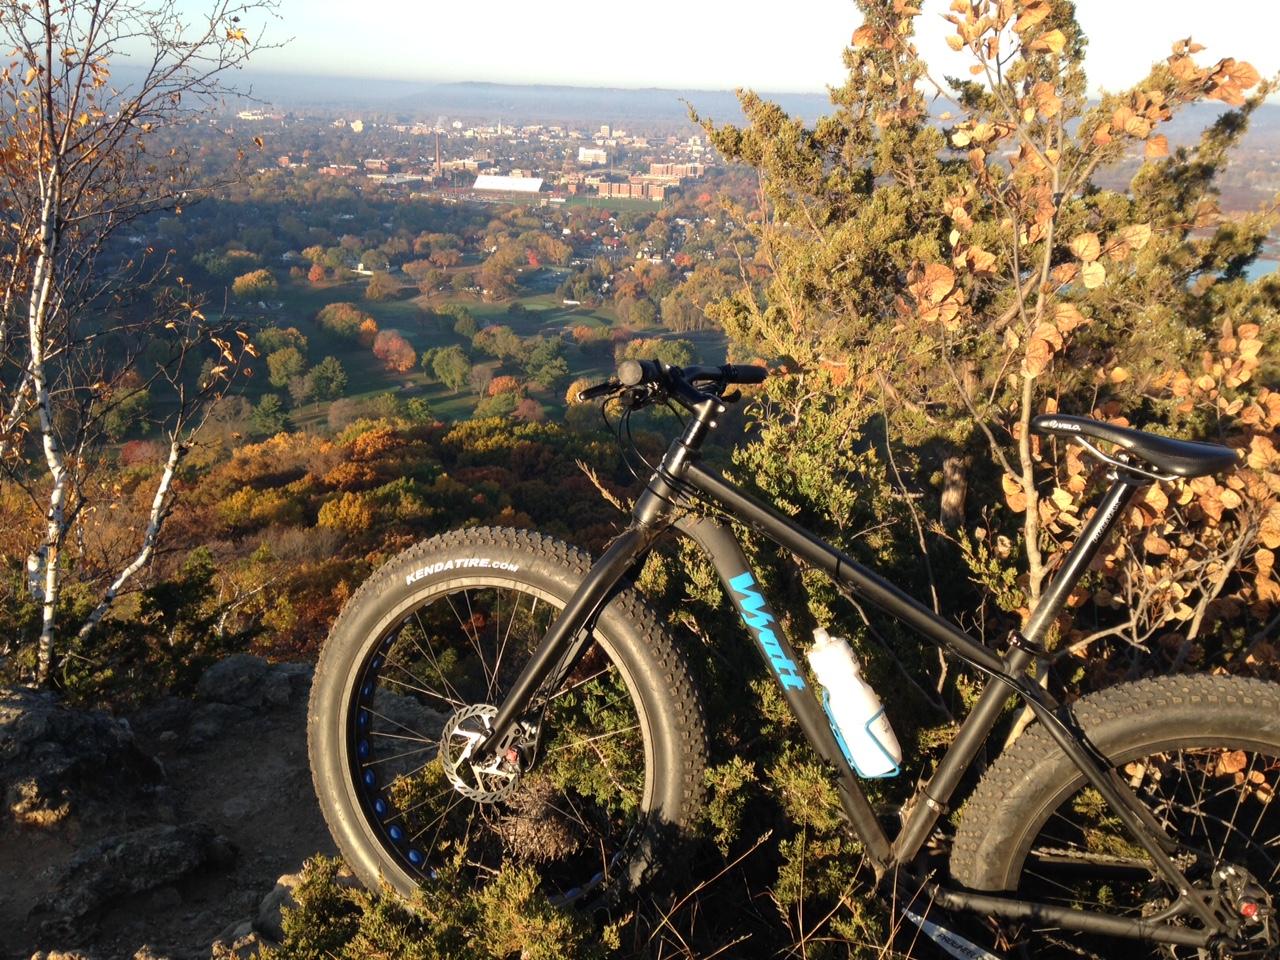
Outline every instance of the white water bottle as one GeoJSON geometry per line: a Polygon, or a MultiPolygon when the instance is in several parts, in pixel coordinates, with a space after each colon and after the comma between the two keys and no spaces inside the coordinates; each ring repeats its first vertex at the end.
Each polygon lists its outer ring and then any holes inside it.
{"type": "Polygon", "coordinates": [[[823,705],[844,754],[859,775],[865,778],[886,778],[898,775],[902,752],[876,691],[862,678],[860,666],[848,642],[841,637],[833,637],[822,627],[813,631],[814,643],[807,655],[815,676],[824,690],[823,705]]]}

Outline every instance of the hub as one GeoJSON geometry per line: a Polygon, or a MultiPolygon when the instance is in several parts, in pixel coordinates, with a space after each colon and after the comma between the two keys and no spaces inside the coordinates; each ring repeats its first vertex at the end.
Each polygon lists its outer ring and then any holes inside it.
{"type": "Polygon", "coordinates": [[[480,757],[475,754],[479,747],[490,735],[497,708],[486,704],[476,704],[457,711],[444,726],[441,737],[440,756],[445,776],[460,794],[480,803],[495,803],[506,799],[515,791],[523,770],[526,740],[531,736],[524,724],[517,724],[509,742],[501,744],[490,757],[480,757]]]}

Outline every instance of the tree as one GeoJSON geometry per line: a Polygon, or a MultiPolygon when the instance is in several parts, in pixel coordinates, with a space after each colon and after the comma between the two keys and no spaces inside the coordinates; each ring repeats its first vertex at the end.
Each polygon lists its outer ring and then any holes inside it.
{"type": "Polygon", "coordinates": [[[324,281],[327,275],[325,267],[322,264],[316,263],[310,267],[307,274],[307,278],[310,283],[314,285],[318,284],[324,281]]]}
{"type": "Polygon", "coordinates": [[[69,535],[107,514],[112,486],[91,480],[102,466],[102,419],[130,392],[113,389],[135,367],[163,417],[158,426],[169,448],[148,508],[109,556],[84,565],[84,594],[90,602],[77,630],[83,640],[111,609],[119,592],[149,563],[175,495],[172,479],[214,400],[223,394],[247,347],[225,323],[207,320],[190,289],[161,285],[162,268],[146,258],[101,257],[120,228],[158,210],[174,209],[202,190],[182,148],[171,150],[162,135],[187,123],[222,91],[223,73],[242,64],[260,43],[245,32],[273,3],[211,1],[199,19],[181,15],[174,0],[148,4],[123,0],[90,5],[5,1],[0,4],[0,30],[13,62],[0,76],[6,128],[0,166],[6,212],[0,223],[0,367],[0,466],[28,494],[40,531],[28,557],[26,573],[41,612],[36,649],[36,680],[46,684],[52,676],[66,562],[63,549],[82,541],[69,535]],[[110,63],[125,47],[141,66],[127,84],[110,83],[110,63]],[[209,352],[224,357],[212,378],[194,384],[192,373],[209,352]]]}
{"type": "Polygon", "coordinates": [[[361,335],[362,326],[373,319],[351,302],[336,302],[327,305],[318,312],[317,319],[321,326],[341,336],[351,339],[358,339],[361,335]]]}
{"type": "Polygon", "coordinates": [[[253,339],[260,350],[267,354],[290,347],[305,355],[308,348],[308,339],[295,327],[282,328],[273,326],[265,328],[254,334],[253,339]]]}
{"type": "Polygon", "coordinates": [[[448,387],[456,394],[468,383],[472,369],[470,360],[461,348],[456,345],[437,350],[432,356],[432,370],[436,379],[448,387]]]}
{"type": "Polygon", "coordinates": [[[458,305],[453,305],[448,308],[447,313],[455,318],[453,329],[455,333],[470,340],[475,337],[480,328],[473,314],[464,306],[458,305]]]}
{"type": "Polygon", "coordinates": [[[254,434],[260,436],[271,436],[285,430],[288,424],[288,415],[280,398],[275,394],[265,394],[254,408],[250,418],[251,429],[254,434]]]}
{"type": "Polygon", "coordinates": [[[327,356],[310,371],[307,378],[310,382],[311,396],[318,400],[335,400],[345,393],[348,382],[348,377],[341,363],[336,357],[327,356]]]}
{"type": "MultiPolygon", "coordinates": [[[[1033,415],[1064,409],[1190,436],[1209,434],[1254,451],[1251,468],[1262,468],[1272,455],[1256,431],[1270,421],[1271,393],[1252,379],[1264,329],[1276,327],[1280,300],[1273,284],[1248,282],[1242,272],[1276,222],[1270,213],[1228,219],[1220,210],[1215,181],[1268,89],[1251,66],[1227,58],[1205,66],[1194,61],[1199,47],[1184,40],[1135,87],[1089,102],[1082,60],[1085,42],[1069,4],[980,2],[952,7],[950,46],[972,59],[971,79],[937,91],[913,41],[915,6],[868,0],[847,59],[849,78],[832,96],[835,111],[811,129],[753,94],[741,97],[748,126],[706,127],[725,158],[755,166],[762,187],[757,208],[734,211],[735,221],[752,224],[768,284],[724,298],[711,311],[746,351],[782,360],[797,374],[769,381],[760,437],[739,455],[763,486],[797,492],[796,507],[838,529],[856,529],[876,498],[899,505],[922,543],[933,519],[957,532],[928,549],[967,563],[993,599],[1024,618],[1045,587],[1049,554],[1073,536],[1094,483],[1074,447],[1043,442],[1028,429],[1033,415]],[[1206,98],[1233,106],[1190,146],[1173,151],[1159,128],[1182,107],[1206,98]],[[1143,162],[1126,187],[1103,189],[1094,176],[1135,153],[1143,162]],[[874,450],[861,457],[849,449],[851,436],[894,453],[892,482],[874,450]],[[964,507],[966,487],[975,485],[984,504],[1003,503],[980,520],[964,507]],[[942,124],[928,110],[933,93],[947,101],[942,124]]],[[[1181,520],[1194,526],[1182,548],[1172,550],[1158,531],[1175,509],[1155,487],[1141,506],[1141,551],[1117,545],[1080,620],[1144,646],[1185,621],[1191,634],[1171,643],[1183,664],[1209,613],[1221,617],[1271,593],[1268,545],[1256,553],[1259,516],[1271,516],[1274,490],[1245,474],[1219,504],[1216,480],[1178,494],[1209,502],[1181,520]],[[1114,599],[1145,583],[1147,604],[1140,629],[1118,613],[1114,599]]],[[[923,589],[954,590],[920,565],[923,589]]],[[[1088,645],[1089,635],[1050,641],[1088,645]]],[[[997,616],[994,630],[1018,625],[997,616]]]]}
{"type": "Polygon", "coordinates": [[[267,363],[271,385],[280,388],[286,387],[292,379],[302,376],[306,368],[306,360],[296,347],[289,346],[275,351],[267,355],[267,363]]]}
{"type": "Polygon", "coordinates": [[[382,363],[387,370],[398,373],[403,373],[413,369],[417,361],[416,353],[411,345],[399,332],[392,330],[383,330],[378,332],[372,346],[372,352],[382,363]]]}
{"type": "Polygon", "coordinates": [[[509,392],[504,392],[484,399],[476,406],[475,415],[476,419],[490,417],[503,417],[513,415],[518,405],[517,394],[509,392]]]}
{"type": "Polygon", "coordinates": [[[239,299],[252,301],[262,300],[274,294],[278,287],[277,282],[271,271],[263,268],[236,277],[232,285],[232,294],[239,299]]]}
{"type": "Polygon", "coordinates": [[[693,342],[683,339],[659,339],[637,338],[619,345],[615,352],[615,356],[618,361],[626,359],[656,359],[668,364],[682,367],[692,364],[695,356],[693,342]]]}
{"type": "Polygon", "coordinates": [[[370,278],[365,290],[364,298],[372,302],[381,302],[392,299],[399,294],[400,285],[393,280],[388,273],[379,271],[374,273],[370,278]]]}

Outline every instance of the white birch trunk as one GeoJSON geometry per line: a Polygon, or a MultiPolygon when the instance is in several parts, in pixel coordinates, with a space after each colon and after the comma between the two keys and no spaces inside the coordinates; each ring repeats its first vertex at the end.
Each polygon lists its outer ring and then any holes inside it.
{"type": "Polygon", "coordinates": [[[171,441],[169,453],[163,473],[155,491],[141,547],[131,562],[123,568],[109,586],[98,603],[78,631],[78,638],[85,639],[109,610],[121,590],[136,573],[146,565],[152,555],[164,521],[170,489],[183,453],[183,445],[176,433],[171,441]]]}
{"type": "Polygon", "coordinates": [[[46,364],[48,308],[55,275],[55,262],[58,249],[58,221],[61,181],[60,172],[55,164],[49,171],[44,184],[38,251],[28,306],[28,325],[30,366],[28,372],[38,414],[42,446],[48,471],[53,482],[49,497],[44,540],[37,554],[38,564],[32,579],[43,580],[41,628],[38,646],[38,666],[37,681],[41,686],[48,682],[52,666],[57,607],[61,585],[60,550],[66,527],[65,516],[68,476],[63,455],[55,435],[46,364]]]}

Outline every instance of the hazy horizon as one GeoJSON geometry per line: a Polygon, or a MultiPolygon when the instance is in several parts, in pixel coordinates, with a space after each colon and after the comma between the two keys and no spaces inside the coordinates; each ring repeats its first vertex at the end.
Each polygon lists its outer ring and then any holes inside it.
{"type": "MultiPolygon", "coordinates": [[[[259,52],[252,64],[256,73],[427,83],[496,83],[626,89],[730,90],[740,86],[776,93],[816,94],[843,81],[842,52],[862,18],[852,0],[790,0],[783,17],[763,15],[726,0],[709,0],[681,7],[678,20],[652,8],[605,8],[580,0],[547,0],[535,6],[495,0],[483,10],[447,6],[432,9],[403,0],[382,0],[371,15],[356,17],[345,0],[279,0],[279,20],[266,22],[267,39],[285,46],[259,52]]],[[[1202,58],[1229,56],[1252,62],[1264,77],[1280,73],[1280,4],[1260,4],[1253,0],[1220,0],[1209,9],[1201,0],[1079,0],[1076,13],[1090,44],[1086,60],[1091,92],[1126,87],[1144,76],[1151,63],[1167,56],[1174,40],[1189,35],[1207,46],[1202,58]]],[[[945,47],[947,4],[931,0],[917,19],[918,45],[938,76],[963,73],[969,61],[945,47]]],[[[180,7],[194,18],[203,9],[203,0],[181,0],[180,7]]],[[[264,24],[245,22],[251,33],[264,24]]]]}

